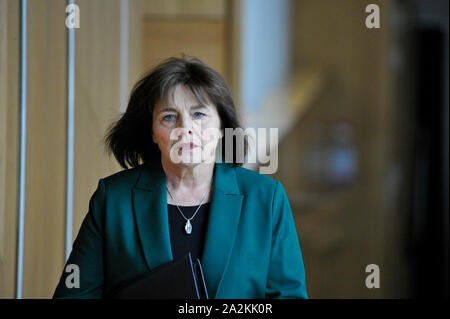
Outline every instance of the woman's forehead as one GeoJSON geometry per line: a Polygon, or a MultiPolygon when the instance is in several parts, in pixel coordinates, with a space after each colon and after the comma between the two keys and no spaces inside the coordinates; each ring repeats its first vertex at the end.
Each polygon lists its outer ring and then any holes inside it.
{"type": "Polygon", "coordinates": [[[180,85],[179,85],[169,91],[163,99],[158,103],[159,109],[170,108],[180,109],[181,108],[188,108],[200,106],[208,107],[212,107],[211,103],[207,97],[205,92],[204,94],[199,93],[200,101],[196,96],[191,90],[190,88],[180,85]]]}

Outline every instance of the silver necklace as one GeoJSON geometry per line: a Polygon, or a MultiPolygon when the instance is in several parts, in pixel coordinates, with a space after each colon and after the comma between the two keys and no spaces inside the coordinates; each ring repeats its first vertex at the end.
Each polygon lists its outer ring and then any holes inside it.
{"type": "Polygon", "coordinates": [[[166,186],[166,188],[169,194],[175,202],[178,210],[182,216],[186,221],[185,227],[185,231],[189,236],[192,232],[192,226],[190,222],[195,216],[203,203],[204,200],[208,191],[208,190],[206,191],[200,204],[191,218],[186,218],[182,212],[177,202],[166,186]]]}

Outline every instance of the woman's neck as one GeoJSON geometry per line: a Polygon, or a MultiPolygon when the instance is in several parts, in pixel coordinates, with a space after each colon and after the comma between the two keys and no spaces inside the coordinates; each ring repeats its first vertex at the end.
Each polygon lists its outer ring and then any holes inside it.
{"type": "Polygon", "coordinates": [[[212,195],[214,168],[214,162],[210,163],[203,163],[193,166],[174,164],[173,162],[162,159],[162,167],[166,176],[166,185],[170,192],[175,198],[175,201],[168,195],[167,199],[169,204],[178,204],[184,206],[199,205],[206,193],[206,196],[203,202],[206,203],[211,199],[212,195]]]}

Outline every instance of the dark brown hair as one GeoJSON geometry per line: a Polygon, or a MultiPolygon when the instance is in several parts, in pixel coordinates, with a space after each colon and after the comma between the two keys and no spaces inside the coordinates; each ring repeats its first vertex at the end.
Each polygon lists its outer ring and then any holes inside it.
{"type": "MultiPolygon", "coordinates": [[[[176,86],[183,85],[190,89],[196,98],[203,103],[211,103],[216,106],[221,121],[222,129],[229,128],[235,129],[241,127],[237,117],[235,106],[230,90],[224,78],[215,70],[196,58],[178,58],[174,57],[166,60],[152,69],[142,78],[133,87],[126,111],[119,120],[111,124],[105,136],[105,144],[109,154],[113,153],[118,162],[123,168],[134,167],[144,163],[149,163],[161,160],[161,154],[157,144],[153,142],[152,137],[153,111],[158,102],[167,99],[176,86]]],[[[235,161],[236,147],[233,139],[233,157],[231,161],[235,167],[243,164],[235,161]]],[[[246,155],[248,146],[247,137],[244,135],[244,156],[246,155]]],[[[225,149],[225,133],[222,139],[222,155],[225,149]]]]}

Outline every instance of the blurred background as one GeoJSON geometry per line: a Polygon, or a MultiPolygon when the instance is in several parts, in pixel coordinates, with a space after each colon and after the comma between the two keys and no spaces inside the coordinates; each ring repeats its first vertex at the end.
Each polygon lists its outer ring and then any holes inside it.
{"type": "MultiPolygon", "coordinates": [[[[76,0],[80,27],[70,30],[65,26],[68,2],[63,0],[35,0],[27,2],[25,18],[21,18],[22,1],[0,0],[0,298],[50,298],[62,273],[66,255],[87,211],[89,200],[100,178],[121,170],[116,161],[105,154],[102,141],[106,128],[124,112],[131,87],[149,68],[167,57],[183,54],[198,57],[220,72],[229,83],[244,127],[278,127],[278,170],[270,176],[282,182],[288,195],[296,223],[305,264],[308,294],[313,298],[448,298],[449,207],[448,200],[449,101],[448,96],[448,0],[338,0],[76,0]],[[369,289],[365,284],[368,264],[379,265],[381,287],[369,289]],[[367,28],[368,4],[379,6],[379,28],[367,28]]],[[[258,169],[258,165],[246,165],[251,169],[258,169]]]]}

